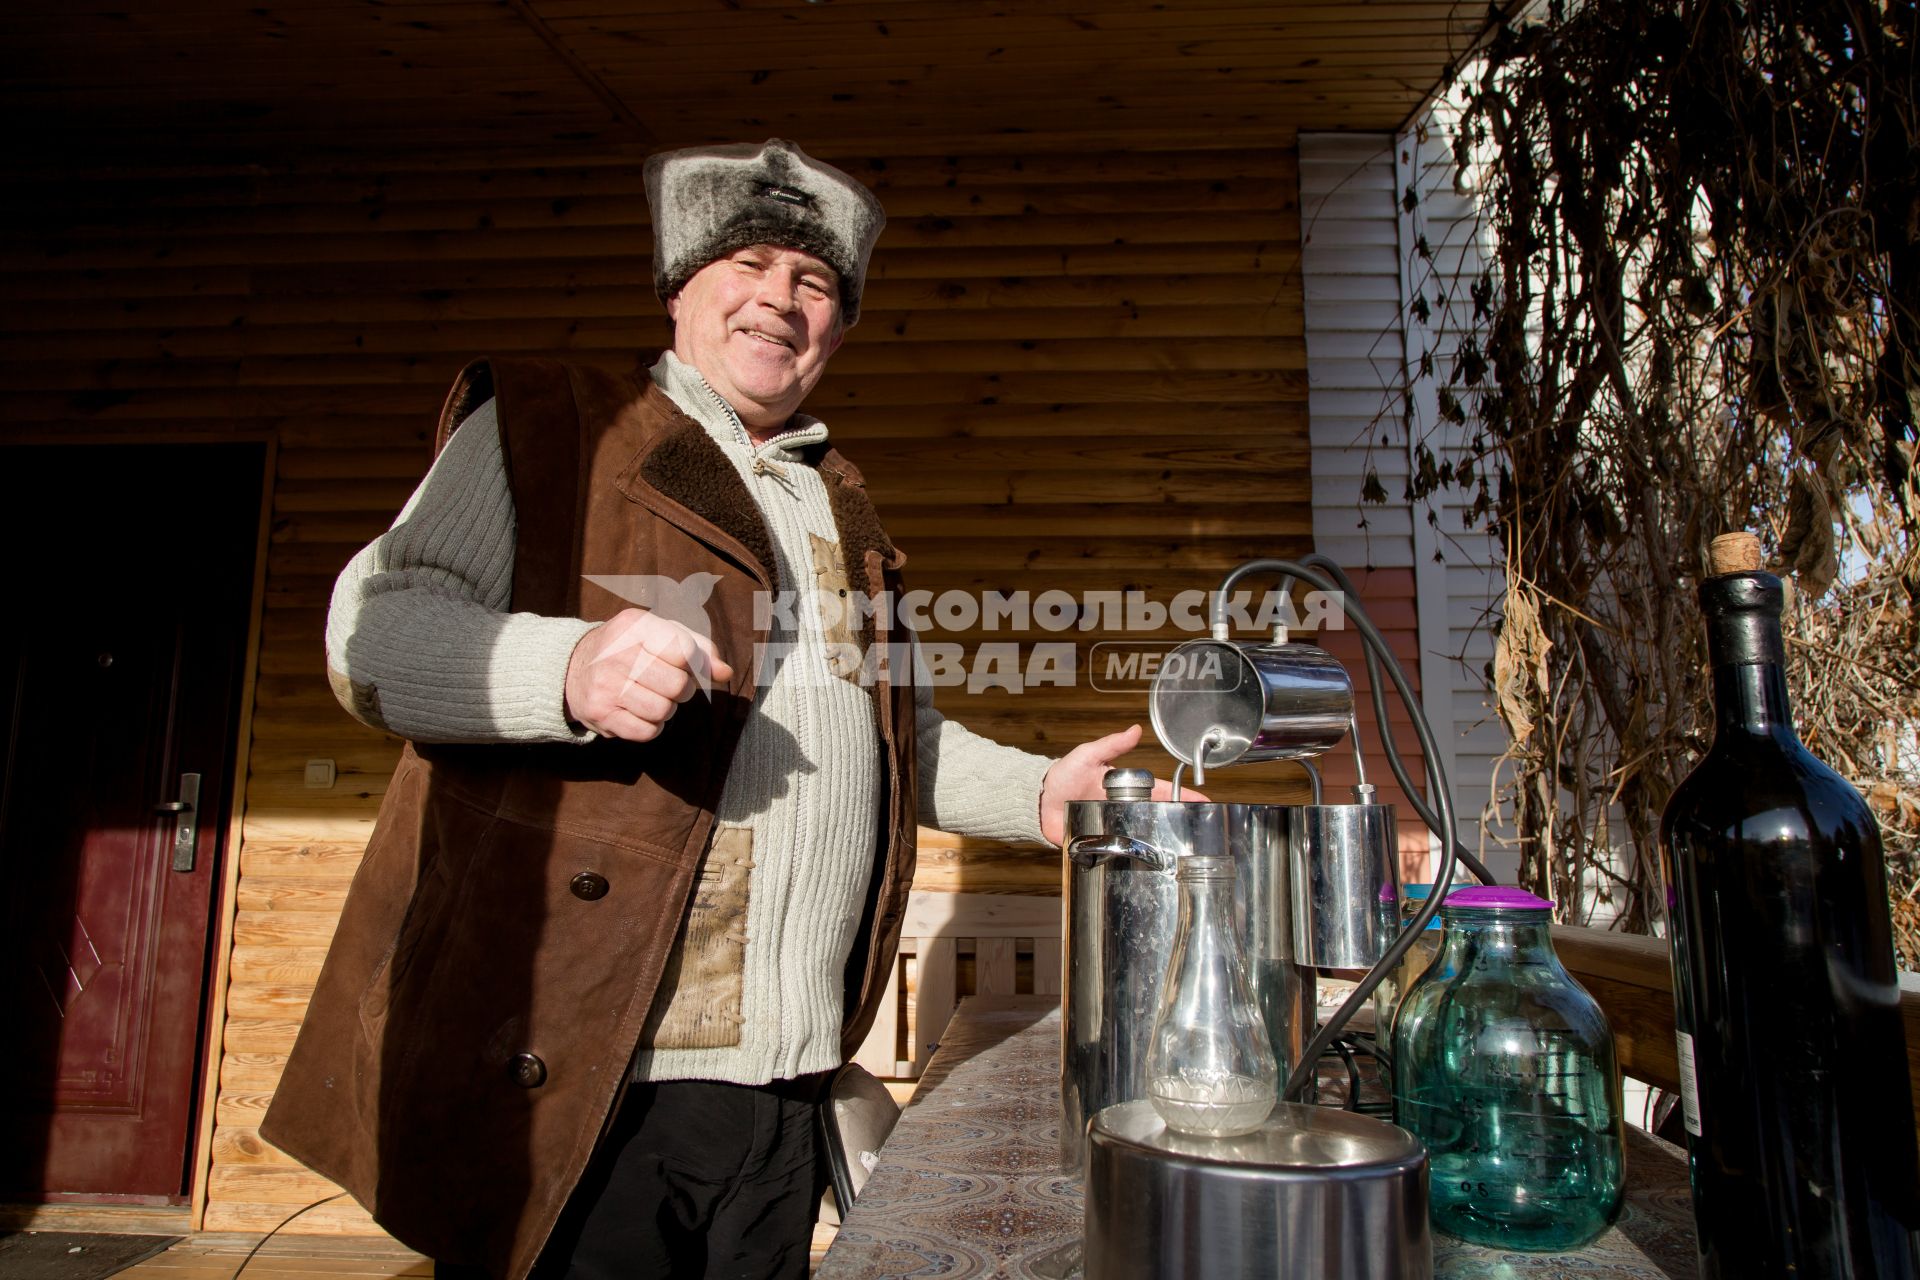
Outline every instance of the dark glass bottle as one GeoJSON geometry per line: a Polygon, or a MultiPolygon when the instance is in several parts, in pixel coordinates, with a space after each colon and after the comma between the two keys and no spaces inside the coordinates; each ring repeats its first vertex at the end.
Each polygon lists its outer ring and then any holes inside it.
{"type": "Polygon", "coordinates": [[[1700,589],[1712,657],[1717,730],[1709,753],[1672,795],[1663,817],[1678,1038],[1695,1212],[1704,1280],[1896,1280],[1917,1275],[1915,1134],[1880,839],[1874,818],[1854,788],[1801,745],[1791,722],[1780,622],[1782,583],[1764,572],[1734,572],[1707,579],[1700,589]]]}

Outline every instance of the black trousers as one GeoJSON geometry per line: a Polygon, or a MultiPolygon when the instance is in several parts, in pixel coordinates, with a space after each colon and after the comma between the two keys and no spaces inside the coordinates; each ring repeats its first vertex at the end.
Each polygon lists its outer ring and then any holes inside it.
{"type": "MultiPolygon", "coordinates": [[[[536,1280],[805,1280],[812,1230],[825,1180],[813,1116],[831,1073],[757,1086],[691,1080],[634,1085],[564,1210],[532,1274],[536,1280]]],[[[442,1264],[435,1273],[446,1278],[478,1276],[475,1272],[442,1264]]]]}

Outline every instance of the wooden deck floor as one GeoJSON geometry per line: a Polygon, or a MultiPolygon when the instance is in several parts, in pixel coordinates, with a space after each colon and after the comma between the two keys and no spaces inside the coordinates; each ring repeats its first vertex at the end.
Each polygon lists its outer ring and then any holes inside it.
{"type": "MultiPolygon", "coordinates": [[[[433,1276],[432,1261],[387,1238],[371,1237],[280,1236],[265,1244],[237,1280],[398,1280],[403,1277],[424,1279],[433,1276]]],[[[117,1280],[236,1280],[236,1272],[260,1237],[252,1234],[204,1233],[187,1238],[162,1254],[119,1273],[117,1280]]],[[[834,1235],[833,1227],[817,1227],[812,1252],[815,1267],[834,1235]]]]}
{"type": "MultiPolygon", "coordinates": [[[[396,1280],[400,1277],[432,1277],[433,1267],[428,1259],[391,1240],[377,1237],[282,1236],[269,1241],[246,1266],[241,1280],[396,1280]]],[[[231,1280],[260,1237],[253,1234],[204,1233],[192,1236],[159,1255],[118,1274],[127,1280],[231,1280]]]]}

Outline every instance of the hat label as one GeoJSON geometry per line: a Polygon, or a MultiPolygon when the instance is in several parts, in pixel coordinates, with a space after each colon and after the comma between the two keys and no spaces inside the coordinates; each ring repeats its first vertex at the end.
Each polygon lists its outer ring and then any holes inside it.
{"type": "Polygon", "coordinates": [[[804,192],[793,188],[774,185],[765,185],[760,190],[760,196],[783,203],[811,208],[814,203],[813,197],[804,192]]]}

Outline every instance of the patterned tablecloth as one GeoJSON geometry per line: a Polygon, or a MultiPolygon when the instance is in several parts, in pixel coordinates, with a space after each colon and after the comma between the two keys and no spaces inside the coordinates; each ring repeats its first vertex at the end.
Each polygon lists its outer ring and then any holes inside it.
{"type": "MultiPolygon", "coordinates": [[[[1039,1276],[1032,1263],[1081,1235],[1083,1202],[1079,1179],[1060,1172],[1058,1156],[1060,1016],[1054,998],[1003,997],[969,999],[954,1017],[927,1073],[884,1148],[874,1172],[817,1273],[820,1280],[878,1280],[883,1277],[1039,1276]]],[[[1443,1280],[1689,1280],[1697,1276],[1684,1157],[1677,1149],[1629,1127],[1627,1204],[1618,1223],[1589,1247],[1570,1255],[1501,1253],[1434,1234],[1436,1273],[1443,1280]]]]}

